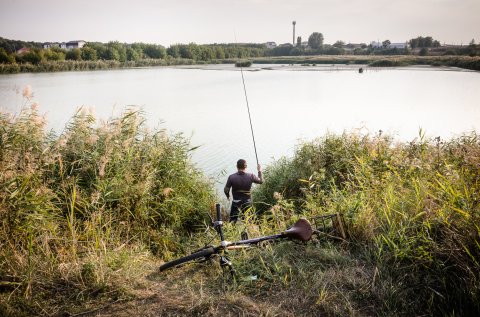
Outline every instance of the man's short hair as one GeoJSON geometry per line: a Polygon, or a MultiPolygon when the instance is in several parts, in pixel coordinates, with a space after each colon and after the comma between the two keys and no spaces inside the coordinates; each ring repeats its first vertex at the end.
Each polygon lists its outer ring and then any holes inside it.
{"type": "Polygon", "coordinates": [[[246,165],[246,161],[243,159],[239,159],[237,162],[237,169],[245,169],[247,164],[246,165]]]}

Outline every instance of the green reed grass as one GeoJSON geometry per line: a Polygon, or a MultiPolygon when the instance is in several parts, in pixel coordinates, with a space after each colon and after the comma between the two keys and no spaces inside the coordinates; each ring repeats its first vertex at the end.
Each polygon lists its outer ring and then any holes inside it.
{"type": "Polygon", "coordinates": [[[388,136],[379,135],[373,136],[352,134],[330,135],[312,142],[299,145],[293,159],[283,159],[265,170],[266,184],[255,192],[255,198],[274,208],[265,211],[268,215],[278,205],[273,197],[275,192],[279,192],[299,210],[312,216],[335,212],[343,213],[348,221],[350,237],[380,269],[380,273],[393,280],[397,285],[388,292],[395,292],[385,304],[386,308],[409,314],[423,312],[429,314],[468,314],[473,311],[479,311],[480,281],[480,233],[478,223],[480,215],[478,200],[480,196],[480,141],[474,132],[448,141],[426,138],[422,130],[418,138],[408,143],[396,143],[388,136]]]}
{"type": "Polygon", "coordinates": [[[119,293],[125,286],[125,279],[132,278],[128,273],[139,274],[134,268],[142,266],[141,262],[149,254],[161,256],[172,249],[178,242],[176,235],[196,230],[195,226],[203,221],[214,200],[213,186],[190,161],[190,143],[181,134],[169,135],[163,130],[149,130],[141,111],[129,110],[120,116],[99,124],[89,109],[80,109],[60,134],[46,131],[45,120],[32,104],[32,109],[26,107],[19,115],[0,114],[0,279],[0,313],[7,314],[60,313],[64,308],[60,304],[64,294],[79,302],[100,296],[104,293],[119,293]]]}
{"type": "MultiPolygon", "coordinates": [[[[347,241],[330,240],[323,235],[308,244],[285,241],[247,250],[231,251],[229,255],[237,271],[235,280],[223,273],[217,262],[186,266],[160,275],[163,297],[161,304],[171,316],[193,313],[212,315],[222,313],[271,316],[318,315],[341,316],[404,315],[474,315],[479,312],[480,278],[480,229],[479,223],[480,141],[474,132],[450,140],[428,139],[422,131],[412,142],[395,142],[391,136],[348,133],[328,136],[298,145],[294,157],[281,159],[265,169],[265,183],[254,191],[255,208],[249,209],[240,224],[225,223],[226,240],[238,240],[244,230],[252,237],[279,233],[303,216],[313,221],[317,216],[339,212],[346,218],[349,236],[347,241]]],[[[14,117],[0,114],[0,313],[4,315],[55,315],[80,311],[92,301],[105,301],[126,298],[132,285],[139,284],[145,272],[155,270],[155,256],[165,262],[208,244],[218,244],[218,238],[205,215],[214,202],[212,186],[189,161],[190,145],[181,135],[168,135],[162,130],[149,131],[140,112],[131,110],[104,123],[98,123],[88,109],[79,110],[60,135],[45,130],[45,121],[32,106],[14,117]]]]}

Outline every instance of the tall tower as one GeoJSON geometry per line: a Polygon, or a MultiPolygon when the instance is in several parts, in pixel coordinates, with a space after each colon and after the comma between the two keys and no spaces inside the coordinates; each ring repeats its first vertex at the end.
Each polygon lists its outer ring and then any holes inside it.
{"type": "Polygon", "coordinates": [[[292,43],[294,47],[295,45],[295,29],[296,21],[294,21],[292,22],[293,28],[293,39],[292,43]]]}

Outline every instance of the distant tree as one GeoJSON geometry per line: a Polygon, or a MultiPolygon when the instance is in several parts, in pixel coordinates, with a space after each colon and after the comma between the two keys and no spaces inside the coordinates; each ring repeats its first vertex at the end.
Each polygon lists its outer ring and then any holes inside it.
{"type": "Polygon", "coordinates": [[[308,44],[311,48],[316,49],[321,48],[323,45],[324,38],[322,33],[314,32],[309,36],[308,43],[308,44]]]}
{"type": "Polygon", "coordinates": [[[140,59],[141,57],[142,51],[139,49],[135,49],[132,47],[127,47],[126,52],[126,56],[128,61],[136,61],[140,59]]]}
{"type": "Polygon", "coordinates": [[[144,53],[148,58],[159,59],[165,58],[167,53],[166,52],[165,48],[163,46],[154,44],[146,44],[144,49],[144,53]]]}
{"type": "Polygon", "coordinates": [[[188,46],[188,45],[183,44],[179,44],[178,47],[180,55],[180,57],[185,58],[193,59],[193,56],[188,46]]]}
{"type": "Polygon", "coordinates": [[[297,39],[296,45],[297,47],[301,47],[302,40],[301,36],[298,36],[297,39]]]}
{"type": "Polygon", "coordinates": [[[66,59],[69,60],[77,60],[77,61],[81,60],[81,53],[80,49],[76,48],[75,48],[67,51],[66,55],[66,59]]]}
{"type": "Polygon", "coordinates": [[[15,63],[15,59],[13,55],[8,54],[4,48],[0,48],[0,63],[11,64],[11,63],[15,63]]]}
{"type": "MultiPolygon", "coordinates": [[[[107,44],[107,46],[108,48],[113,50],[110,52],[116,51],[117,53],[118,54],[113,53],[113,55],[114,59],[121,62],[125,62],[127,60],[127,56],[126,52],[127,44],[118,42],[119,41],[112,41],[107,44]]],[[[108,58],[111,59],[113,58],[108,58]]]]}
{"type": "Polygon", "coordinates": [[[382,44],[383,48],[387,48],[391,43],[391,41],[387,39],[388,40],[383,41],[382,44]]]}
{"type": "Polygon", "coordinates": [[[180,50],[178,45],[176,43],[175,45],[171,45],[167,50],[167,54],[172,57],[177,58],[181,56],[180,54],[180,50]]]}
{"type": "Polygon", "coordinates": [[[425,56],[429,54],[428,48],[424,47],[419,51],[419,55],[421,56],[425,56]]]}
{"type": "Polygon", "coordinates": [[[438,47],[440,46],[440,42],[435,40],[430,36],[425,37],[419,36],[419,37],[409,40],[410,47],[413,49],[418,48],[423,48],[438,47]]]}
{"type": "Polygon", "coordinates": [[[46,60],[52,61],[56,61],[65,60],[66,56],[65,52],[62,50],[61,50],[48,49],[44,50],[44,56],[46,60]]]}
{"type": "MultiPolygon", "coordinates": [[[[195,43],[193,43],[193,42],[188,44],[188,51],[190,55],[189,59],[190,58],[195,60],[200,59],[200,50],[199,46],[195,43]]],[[[242,56],[236,56],[239,57],[244,57],[242,56]]]]}
{"type": "Polygon", "coordinates": [[[357,48],[354,49],[353,52],[354,55],[364,55],[366,54],[366,50],[357,47],[357,48]]]}
{"type": "Polygon", "coordinates": [[[331,45],[324,45],[323,50],[322,48],[321,54],[332,55],[342,55],[346,52],[345,51],[343,48],[338,48],[331,45]]]}
{"type": "Polygon", "coordinates": [[[24,54],[23,53],[22,59],[24,62],[28,62],[33,64],[37,64],[41,62],[44,58],[44,54],[43,50],[39,49],[33,49],[28,52],[24,54]]]}
{"type": "Polygon", "coordinates": [[[97,59],[97,54],[96,50],[91,47],[90,47],[86,46],[88,47],[83,47],[81,50],[81,58],[82,60],[91,61],[96,61],[97,59]]]}
{"type": "Polygon", "coordinates": [[[115,47],[109,46],[111,47],[107,47],[105,52],[104,59],[107,60],[113,60],[120,61],[120,55],[118,51],[115,47]]]}
{"type": "Polygon", "coordinates": [[[108,49],[106,45],[102,43],[96,42],[88,42],[82,49],[86,48],[87,47],[93,48],[96,52],[97,59],[107,60],[108,58],[107,59],[108,52],[107,54],[108,49]]]}
{"type": "Polygon", "coordinates": [[[294,56],[299,56],[304,54],[304,50],[300,47],[294,47],[294,48],[290,50],[289,55],[294,56]]]}
{"type": "Polygon", "coordinates": [[[225,52],[223,48],[219,46],[216,46],[215,49],[216,58],[219,59],[224,59],[225,57],[225,52]]]}
{"type": "Polygon", "coordinates": [[[333,47],[340,48],[344,48],[345,46],[345,42],[340,40],[338,41],[336,41],[333,45],[333,47]]]}
{"type": "Polygon", "coordinates": [[[292,44],[288,43],[288,44],[281,45],[274,48],[270,51],[270,54],[273,56],[286,56],[290,55],[290,51],[291,51],[293,47],[292,44]]]}
{"type": "Polygon", "coordinates": [[[11,40],[0,37],[0,48],[4,48],[6,52],[10,54],[15,53],[15,52],[23,47],[30,48],[42,48],[42,43],[38,42],[28,42],[16,40],[11,40]]]}
{"type": "Polygon", "coordinates": [[[475,45],[475,39],[472,39],[469,44],[470,45],[475,45]]]}

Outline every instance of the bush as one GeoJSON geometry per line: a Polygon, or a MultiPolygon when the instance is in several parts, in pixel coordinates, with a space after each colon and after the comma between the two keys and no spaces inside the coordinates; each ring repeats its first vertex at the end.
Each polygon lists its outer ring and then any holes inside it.
{"type": "Polygon", "coordinates": [[[252,62],[250,61],[238,61],[235,63],[235,67],[250,67],[252,64],[252,62]]]}
{"type": "Polygon", "coordinates": [[[80,49],[76,48],[72,49],[71,49],[66,52],[66,59],[69,60],[73,60],[77,61],[81,60],[81,53],[80,49]]]}
{"type": "Polygon", "coordinates": [[[13,55],[8,54],[3,48],[0,48],[0,64],[6,63],[4,64],[10,64],[15,63],[15,59],[13,55]]]}

